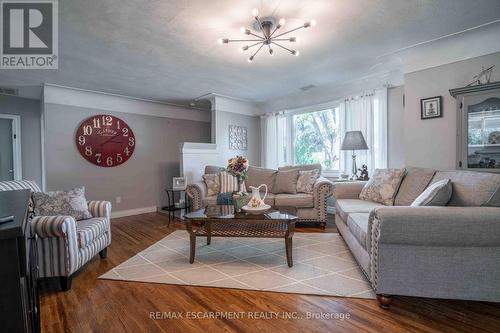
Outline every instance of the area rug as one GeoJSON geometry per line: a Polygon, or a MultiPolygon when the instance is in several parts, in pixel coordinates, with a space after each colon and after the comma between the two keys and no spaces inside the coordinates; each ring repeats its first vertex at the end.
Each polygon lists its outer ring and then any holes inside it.
{"type": "Polygon", "coordinates": [[[365,298],[374,299],[375,294],[340,236],[335,233],[296,233],[293,237],[293,267],[287,267],[284,239],[248,238],[212,238],[212,244],[207,246],[205,238],[198,238],[194,264],[189,264],[189,236],[185,230],[178,230],[99,277],[105,279],[181,285],[215,287],[306,294],[365,298]]]}

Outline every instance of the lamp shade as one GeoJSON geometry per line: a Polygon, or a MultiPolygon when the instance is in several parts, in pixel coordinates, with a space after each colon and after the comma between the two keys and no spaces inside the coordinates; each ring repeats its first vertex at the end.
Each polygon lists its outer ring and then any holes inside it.
{"type": "Polygon", "coordinates": [[[368,150],[368,147],[361,131],[348,131],[345,135],[344,139],[341,146],[341,150],[368,150]]]}

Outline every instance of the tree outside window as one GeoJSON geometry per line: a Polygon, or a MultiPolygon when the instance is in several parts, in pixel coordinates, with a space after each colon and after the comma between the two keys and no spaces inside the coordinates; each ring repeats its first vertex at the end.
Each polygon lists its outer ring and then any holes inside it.
{"type": "Polygon", "coordinates": [[[294,156],[296,164],[303,164],[320,163],[325,170],[339,170],[340,140],[340,128],[339,109],[335,108],[321,111],[294,115],[293,119],[294,127],[294,136],[293,140],[294,146],[294,156]]]}

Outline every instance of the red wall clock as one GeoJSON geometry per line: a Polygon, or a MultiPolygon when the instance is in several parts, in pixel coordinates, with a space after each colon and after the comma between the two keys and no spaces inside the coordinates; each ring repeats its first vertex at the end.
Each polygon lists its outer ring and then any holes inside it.
{"type": "Polygon", "coordinates": [[[103,167],[113,167],[124,163],[131,157],[134,151],[136,142],[132,129],[122,120],[112,115],[95,115],[84,120],[77,129],[75,137],[77,147],[81,155],[88,161],[96,165],[103,167]]]}

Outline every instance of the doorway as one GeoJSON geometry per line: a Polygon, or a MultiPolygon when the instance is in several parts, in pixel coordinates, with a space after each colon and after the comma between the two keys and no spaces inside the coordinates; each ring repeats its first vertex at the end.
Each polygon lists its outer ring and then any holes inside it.
{"type": "Polygon", "coordinates": [[[20,116],[16,115],[0,114],[0,181],[14,180],[18,180],[22,179],[21,145],[21,133],[20,129],[21,123],[20,116]]]}

